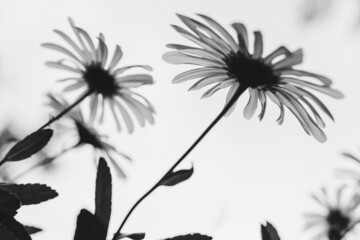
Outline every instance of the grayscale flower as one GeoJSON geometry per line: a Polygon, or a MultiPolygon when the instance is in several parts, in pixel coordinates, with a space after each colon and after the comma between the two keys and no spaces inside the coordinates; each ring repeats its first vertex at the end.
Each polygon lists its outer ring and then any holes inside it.
{"type": "MultiPolygon", "coordinates": [[[[283,45],[264,57],[263,53],[263,40],[261,32],[254,31],[254,49],[250,53],[248,34],[246,27],[240,23],[231,24],[237,33],[238,42],[216,21],[205,15],[198,15],[204,20],[205,24],[191,18],[182,15],[178,15],[181,20],[192,32],[188,31],[181,27],[173,25],[174,29],[184,37],[198,45],[198,47],[194,47],[176,44],[170,44],[166,46],[174,50],[163,55],[164,61],[174,64],[189,64],[200,66],[174,76],[173,82],[178,83],[198,79],[188,90],[195,90],[212,85],[201,97],[205,98],[211,96],[220,89],[229,88],[226,99],[226,103],[247,89],[250,95],[249,100],[244,110],[245,119],[250,119],[255,113],[259,104],[261,108],[259,116],[261,121],[264,116],[268,98],[280,108],[280,115],[277,120],[277,124],[282,124],[284,117],[284,106],[293,113],[307,134],[312,135],[320,142],[326,141],[326,136],[322,130],[326,125],[314,105],[319,108],[333,120],[333,117],[325,105],[308,89],[317,91],[336,98],[342,98],[343,94],[337,90],[331,88],[332,81],[324,76],[300,70],[294,69],[295,65],[302,63],[303,53],[301,49],[291,52],[283,45]]],[[[230,115],[237,103],[235,103],[226,115],[230,115]]]]}
{"type": "Polygon", "coordinates": [[[337,174],[339,177],[346,178],[350,179],[355,182],[358,187],[360,187],[360,159],[354,155],[350,153],[345,152],[345,153],[341,154],[347,158],[347,159],[352,160],[353,163],[356,163],[356,166],[349,168],[345,168],[339,169],[337,170],[337,174]]]}
{"type": "Polygon", "coordinates": [[[97,47],[87,32],[81,28],[76,26],[73,21],[69,19],[70,24],[75,34],[78,44],[62,31],[54,30],[68,45],[71,50],[57,44],[49,43],[42,44],[42,46],[55,50],[64,54],[68,58],[57,61],[46,62],[48,66],[68,71],[75,75],[58,81],[70,82],[70,85],[64,88],[64,91],[82,90],[83,92],[78,99],[80,101],[90,95],[90,120],[92,123],[97,117],[100,122],[103,122],[105,106],[107,104],[110,108],[116,122],[119,131],[121,127],[119,115],[120,113],[129,132],[133,132],[134,126],[132,118],[129,113],[130,109],[142,127],[147,120],[150,124],[154,124],[154,108],[148,100],[131,89],[146,85],[153,84],[153,79],[151,75],[147,74],[122,74],[134,68],[140,68],[151,71],[152,67],[145,65],[136,65],[117,68],[117,66],[123,55],[121,48],[117,45],[112,58],[108,60],[108,48],[105,42],[104,36],[100,33],[97,47]]]}
{"type": "Polygon", "coordinates": [[[314,200],[319,204],[322,209],[321,213],[309,213],[305,215],[307,221],[305,227],[306,231],[307,230],[315,228],[318,230],[315,234],[314,239],[318,240],[323,239],[335,240],[339,240],[345,236],[348,232],[352,230],[355,225],[360,219],[355,213],[358,208],[360,204],[360,195],[357,193],[351,194],[346,194],[348,198],[347,201],[344,201],[344,197],[346,188],[346,185],[341,185],[336,191],[335,198],[330,198],[328,191],[324,188],[321,189],[321,194],[317,195],[311,195],[314,200]]]}
{"type": "MultiPolygon", "coordinates": [[[[131,162],[131,158],[125,154],[117,151],[115,147],[108,142],[107,136],[99,134],[94,128],[87,124],[83,115],[80,109],[77,107],[71,110],[62,120],[70,120],[70,124],[62,124],[62,132],[68,135],[67,139],[75,139],[75,143],[73,148],[77,148],[85,145],[89,145],[93,147],[95,151],[95,157],[96,161],[100,157],[104,157],[110,161],[115,168],[119,176],[124,178],[126,176],[119,164],[115,156],[119,156],[131,162]]],[[[59,96],[52,94],[47,94],[50,100],[48,104],[49,106],[58,112],[60,112],[67,108],[69,104],[65,99],[59,96]]]]}

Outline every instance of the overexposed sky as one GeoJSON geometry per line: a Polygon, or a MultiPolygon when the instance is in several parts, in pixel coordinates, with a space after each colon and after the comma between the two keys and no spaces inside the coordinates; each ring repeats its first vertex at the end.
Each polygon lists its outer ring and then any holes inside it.
{"type": "MultiPolygon", "coordinates": [[[[334,80],[334,88],[340,89],[347,97],[340,101],[318,94],[334,115],[336,122],[327,119],[326,133],[329,141],[322,145],[311,137],[307,136],[291,113],[287,110],[283,126],[278,126],[275,121],[280,111],[271,103],[263,121],[243,119],[242,111],[247,101],[247,95],[243,96],[234,113],[219,123],[181,166],[187,169],[193,161],[195,173],[190,180],[175,187],[158,189],[135,211],[124,228],[124,232],[146,232],[148,239],[159,239],[186,233],[197,232],[210,235],[217,239],[260,239],[260,224],[269,221],[275,225],[283,239],[309,239],[302,229],[304,222],[302,215],[306,210],[313,209],[314,205],[309,198],[310,193],[318,190],[321,185],[335,187],[334,169],[347,164],[340,152],[347,150],[357,154],[360,143],[360,94],[360,74],[358,57],[360,53],[360,29],[355,28],[359,6],[356,0],[334,1],[335,6],[328,15],[308,24],[301,21],[301,7],[305,0],[224,0],[220,1],[192,0],[173,1],[159,0],[147,1],[143,0],[125,1],[114,0],[50,1],[44,0],[0,1],[0,110],[2,114],[1,126],[11,119],[22,131],[30,132],[47,119],[49,113],[43,105],[46,91],[58,91],[62,88],[54,81],[68,75],[64,72],[45,67],[44,62],[61,58],[60,54],[41,47],[40,43],[49,42],[63,43],[52,30],[59,29],[73,36],[67,18],[72,17],[77,25],[85,29],[94,38],[100,31],[104,34],[111,52],[117,43],[123,48],[124,56],[120,65],[147,64],[154,68],[153,74],[156,84],[138,89],[157,109],[156,124],[142,129],[137,125],[135,133],[130,135],[125,132],[117,133],[111,122],[102,129],[111,132],[112,140],[120,151],[132,156],[134,163],[129,165],[121,159],[129,177],[125,182],[115,178],[113,208],[109,237],[113,233],[132,204],[159,179],[214,118],[220,111],[225,101],[226,91],[219,92],[209,99],[200,100],[203,91],[187,92],[188,84],[172,85],[171,78],[189,67],[166,64],[160,56],[167,51],[165,45],[169,43],[185,44],[189,43],[171,28],[170,24],[181,24],[175,13],[179,13],[192,17],[197,13],[203,13],[217,20],[231,32],[230,25],[236,21],[245,23],[249,31],[260,30],[264,36],[265,55],[282,44],[293,50],[303,47],[305,56],[301,69],[323,74],[334,80]]],[[[59,191],[60,197],[36,206],[27,206],[21,209],[17,217],[21,222],[43,228],[45,232],[34,235],[34,239],[41,240],[73,239],[76,217],[82,207],[93,210],[95,173],[91,151],[84,150],[71,153],[59,159],[58,170],[50,173],[39,170],[20,181],[44,183],[59,191]]]]}

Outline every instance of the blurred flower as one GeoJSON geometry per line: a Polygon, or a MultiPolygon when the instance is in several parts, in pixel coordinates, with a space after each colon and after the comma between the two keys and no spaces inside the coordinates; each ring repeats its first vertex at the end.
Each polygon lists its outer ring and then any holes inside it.
{"type": "Polygon", "coordinates": [[[328,191],[323,187],[320,195],[311,195],[314,200],[322,207],[322,213],[309,213],[305,215],[307,222],[305,228],[307,229],[316,228],[320,231],[313,238],[318,240],[320,239],[339,240],[353,228],[358,222],[360,218],[355,216],[354,212],[356,211],[360,204],[360,196],[357,192],[350,196],[349,200],[346,202],[342,201],[345,189],[345,185],[340,186],[336,192],[335,201],[332,201],[329,196],[328,191]]]}
{"type": "MultiPolygon", "coordinates": [[[[316,105],[332,119],[332,115],[323,103],[312,93],[305,89],[314,90],[336,98],[343,98],[343,93],[331,88],[332,81],[326,77],[305,71],[293,69],[295,65],[302,63],[303,54],[301,49],[291,52],[283,46],[278,48],[267,56],[263,58],[263,46],[262,33],[255,31],[254,50],[250,54],[247,28],[239,22],[232,25],[238,35],[238,44],[233,38],[219,23],[204,15],[199,15],[208,25],[182,15],[178,15],[182,22],[190,29],[192,33],[178,26],[173,26],[181,35],[200,46],[199,48],[169,43],[168,47],[176,50],[164,54],[163,59],[169,63],[176,64],[193,64],[201,67],[181,73],[174,77],[173,82],[178,83],[190,80],[199,79],[188,90],[196,90],[214,84],[211,88],[204,93],[203,98],[212,96],[218,90],[230,87],[226,99],[227,103],[238,94],[248,89],[250,97],[243,113],[246,119],[253,117],[260,101],[261,111],[259,115],[260,121],[264,117],[268,96],[280,109],[280,115],[276,122],[282,124],[284,117],[284,105],[292,112],[301,124],[306,133],[313,136],[320,142],[326,141],[326,136],[321,129],[326,126],[320,115],[313,105],[316,105]],[[315,80],[315,83],[302,79],[315,80]],[[243,89],[239,93],[237,89],[243,89]]],[[[235,107],[236,102],[229,111],[229,115],[235,107]]]]}
{"type": "Polygon", "coordinates": [[[115,119],[119,131],[121,129],[120,120],[118,116],[118,111],[122,116],[129,133],[133,132],[134,126],[133,121],[125,106],[132,111],[142,127],[147,120],[151,124],[155,123],[153,115],[155,112],[153,107],[149,101],[130,89],[139,87],[144,85],[153,84],[153,77],[147,74],[137,74],[121,75],[125,72],[133,68],[142,68],[151,72],[152,67],[145,65],[138,65],[116,68],[123,55],[121,48],[117,45],[111,61],[107,64],[108,54],[108,48],[105,42],[104,36],[100,33],[98,40],[98,45],[96,46],[89,35],[86,31],[76,26],[73,21],[69,19],[70,24],[74,32],[77,39],[80,44],[76,44],[70,37],[61,31],[55,30],[56,33],[72,48],[73,52],[59,45],[51,43],[45,43],[41,46],[55,50],[62,53],[69,58],[53,62],[47,62],[47,66],[65,70],[74,74],[73,76],[58,81],[72,82],[64,90],[65,92],[74,90],[83,89],[83,93],[79,98],[80,101],[90,95],[90,119],[91,123],[100,113],[99,121],[103,122],[105,105],[108,104],[115,119]]]}
{"type": "Polygon", "coordinates": [[[302,3],[301,8],[299,12],[303,15],[302,16],[303,20],[308,23],[313,21],[325,15],[330,11],[334,4],[334,0],[306,0],[302,3]]]}
{"type": "MultiPolygon", "coordinates": [[[[340,177],[351,179],[353,181],[355,181],[359,188],[360,186],[360,170],[358,167],[357,171],[355,168],[351,168],[347,169],[344,168],[342,169],[337,170],[337,175],[340,177]]],[[[360,159],[354,155],[349,153],[343,153],[341,154],[347,158],[347,159],[351,160],[356,163],[357,166],[360,167],[360,159]]]]}
{"type": "MultiPolygon", "coordinates": [[[[118,162],[115,158],[116,155],[120,156],[130,161],[132,161],[130,157],[116,150],[116,148],[110,144],[107,140],[107,136],[101,135],[92,127],[85,122],[84,117],[82,113],[79,108],[75,108],[67,114],[64,118],[64,120],[70,120],[70,124],[63,126],[62,132],[66,132],[68,134],[68,139],[77,139],[73,148],[82,147],[80,146],[89,145],[94,148],[96,154],[95,159],[99,159],[100,156],[110,160],[110,161],[114,166],[117,172],[120,177],[126,177],[118,162]]],[[[69,104],[64,98],[52,94],[48,94],[50,101],[48,105],[57,111],[60,112],[67,108],[69,104]]]]}

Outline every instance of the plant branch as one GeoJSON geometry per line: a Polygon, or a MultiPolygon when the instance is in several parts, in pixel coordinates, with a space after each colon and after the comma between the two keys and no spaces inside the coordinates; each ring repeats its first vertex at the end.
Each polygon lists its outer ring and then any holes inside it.
{"type": "Polygon", "coordinates": [[[43,129],[47,127],[51,124],[59,119],[71,110],[77,105],[80,103],[87,97],[93,93],[93,90],[88,90],[73,103],[72,104],[57,115],[54,117],[53,117],[46,123],[37,130],[39,130],[43,129]]]}
{"type": "Polygon", "coordinates": [[[173,165],[156,184],[149,190],[134,204],[125,217],[117,231],[113,236],[113,240],[116,240],[116,237],[120,234],[123,227],[132,213],[140,203],[154,191],[157,187],[161,185],[163,178],[169,174],[184,160],[201,141],[208,133],[219,121],[228,111],[238,99],[241,95],[241,94],[248,88],[244,86],[242,87],[240,86],[236,91],[235,93],[228,103],[223,109],[220,113],[211,123],[197,139],[187,150],[173,165]]]}

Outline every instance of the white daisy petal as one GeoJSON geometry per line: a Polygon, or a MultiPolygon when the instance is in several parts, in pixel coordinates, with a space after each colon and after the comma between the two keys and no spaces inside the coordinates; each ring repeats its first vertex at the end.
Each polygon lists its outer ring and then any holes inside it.
{"type": "Polygon", "coordinates": [[[285,69],[287,70],[282,70],[280,71],[281,75],[291,75],[300,76],[311,77],[317,79],[322,83],[329,86],[332,84],[332,80],[324,76],[308,72],[299,70],[291,69],[285,69]]]}
{"type": "Polygon", "coordinates": [[[276,70],[284,68],[289,68],[299,64],[302,63],[303,59],[303,53],[302,49],[299,49],[289,55],[288,55],[283,59],[273,64],[273,69],[276,70]]]}
{"type": "Polygon", "coordinates": [[[222,82],[228,79],[229,79],[229,77],[225,75],[214,75],[216,76],[212,76],[204,78],[203,78],[193,84],[189,89],[189,91],[192,90],[197,90],[202,88],[210,84],[212,84],[218,82],[222,82]]]}
{"type": "Polygon", "coordinates": [[[312,89],[320,92],[330,96],[334,98],[340,99],[344,97],[344,95],[339,91],[328,86],[321,86],[305,81],[293,78],[289,78],[288,77],[281,79],[281,82],[289,83],[293,83],[303,87],[311,88],[312,89]]]}
{"type": "Polygon", "coordinates": [[[121,113],[123,117],[125,123],[127,127],[129,133],[132,133],[134,129],[133,121],[132,120],[128,112],[127,111],[118,100],[116,100],[114,101],[121,113]]]}
{"type": "Polygon", "coordinates": [[[211,18],[205,15],[199,14],[197,14],[201,17],[211,26],[219,32],[229,44],[233,51],[236,52],[238,49],[237,45],[233,38],[232,37],[221,25],[211,18]]]}
{"type": "Polygon", "coordinates": [[[112,59],[110,63],[108,68],[109,68],[110,71],[118,64],[122,57],[123,53],[119,45],[116,45],[115,51],[112,59]]]}
{"type": "Polygon", "coordinates": [[[219,68],[213,68],[203,67],[201,68],[193,69],[179,74],[175,76],[172,82],[175,83],[179,83],[190,80],[203,77],[209,76],[209,77],[217,75],[226,75],[227,71],[223,69],[219,68]]]}
{"type": "Polygon", "coordinates": [[[263,51],[263,40],[261,32],[257,31],[255,32],[254,33],[255,38],[254,45],[254,51],[253,55],[252,55],[254,59],[258,59],[262,57],[263,51]]]}
{"type": "Polygon", "coordinates": [[[162,55],[163,60],[169,63],[176,64],[192,64],[196,65],[212,67],[212,66],[223,67],[224,65],[223,63],[216,61],[208,59],[197,57],[174,51],[175,52],[168,52],[162,55]]]}
{"type": "Polygon", "coordinates": [[[252,118],[255,113],[255,112],[257,108],[258,102],[258,93],[256,89],[249,88],[249,93],[250,95],[249,100],[244,110],[243,114],[246,119],[248,119],[252,118]]]}
{"type": "MultiPolygon", "coordinates": [[[[227,105],[234,95],[239,86],[239,83],[235,82],[230,88],[227,95],[226,100],[225,106],[227,105]]],[[[225,116],[229,116],[234,110],[236,106],[237,102],[236,100],[235,102],[230,108],[225,115],[225,116]]]]}

